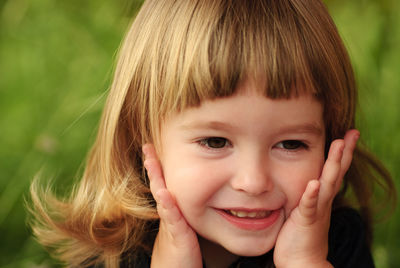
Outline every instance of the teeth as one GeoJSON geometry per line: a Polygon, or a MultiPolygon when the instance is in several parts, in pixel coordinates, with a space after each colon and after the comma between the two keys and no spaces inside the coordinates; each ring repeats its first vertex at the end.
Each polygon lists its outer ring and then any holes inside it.
{"type": "Polygon", "coordinates": [[[249,217],[253,218],[257,216],[257,212],[251,212],[247,214],[247,217],[249,217]]]}
{"type": "Polygon", "coordinates": [[[264,218],[269,216],[272,212],[273,211],[260,211],[256,212],[256,211],[251,212],[241,211],[229,210],[228,212],[232,215],[241,218],[264,218]]]}

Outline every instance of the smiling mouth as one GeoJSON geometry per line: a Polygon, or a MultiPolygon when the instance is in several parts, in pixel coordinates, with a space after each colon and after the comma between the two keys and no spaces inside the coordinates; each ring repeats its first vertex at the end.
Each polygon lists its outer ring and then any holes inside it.
{"type": "Polygon", "coordinates": [[[265,218],[270,216],[272,212],[273,211],[250,211],[230,210],[224,210],[224,212],[233,216],[240,218],[244,218],[259,219],[265,218]]]}
{"type": "Polygon", "coordinates": [[[253,210],[231,209],[221,209],[216,211],[226,220],[230,223],[237,227],[241,229],[253,231],[262,230],[266,229],[275,224],[281,215],[281,209],[273,210],[253,210]]]}

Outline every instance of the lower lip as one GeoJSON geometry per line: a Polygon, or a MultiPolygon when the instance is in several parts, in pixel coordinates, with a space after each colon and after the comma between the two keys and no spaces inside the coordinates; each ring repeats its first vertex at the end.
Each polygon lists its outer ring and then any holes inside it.
{"type": "Polygon", "coordinates": [[[217,210],[217,212],[229,222],[237,227],[241,229],[250,230],[262,230],[267,228],[274,224],[276,222],[280,215],[280,210],[274,210],[268,217],[264,218],[242,218],[236,217],[222,210],[217,210]]]}

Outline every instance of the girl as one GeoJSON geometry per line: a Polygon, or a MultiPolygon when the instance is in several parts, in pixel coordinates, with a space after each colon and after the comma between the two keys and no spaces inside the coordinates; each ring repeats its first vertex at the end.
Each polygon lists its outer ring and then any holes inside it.
{"type": "Polygon", "coordinates": [[[60,201],[47,192],[38,193],[37,184],[32,185],[35,220],[33,231],[43,245],[54,247],[58,257],[72,267],[104,266],[111,267],[257,267],[373,267],[369,248],[371,237],[370,220],[372,187],[377,184],[387,189],[389,200],[394,194],[390,176],[377,160],[356,144],[359,134],[355,128],[356,87],[348,56],[332,20],[320,0],[257,0],[253,1],[233,0],[149,0],[144,3],[123,43],[111,90],[105,106],[97,139],[90,154],[82,180],[68,200],[60,201]]]}

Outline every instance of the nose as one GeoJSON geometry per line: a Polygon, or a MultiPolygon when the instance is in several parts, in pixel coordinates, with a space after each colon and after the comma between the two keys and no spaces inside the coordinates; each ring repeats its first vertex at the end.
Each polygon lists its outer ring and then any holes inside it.
{"type": "Polygon", "coordinates": [[[271,165],[269,162],[268,156],[266,156],[261,153],[253,154],[255,153],[243,156],[238,159],[236,173],[231,180],[231,185],[234,190],[240,191],[253,196],[260,195],[273,189],[274,183],[272,178],[271,165]]]}

